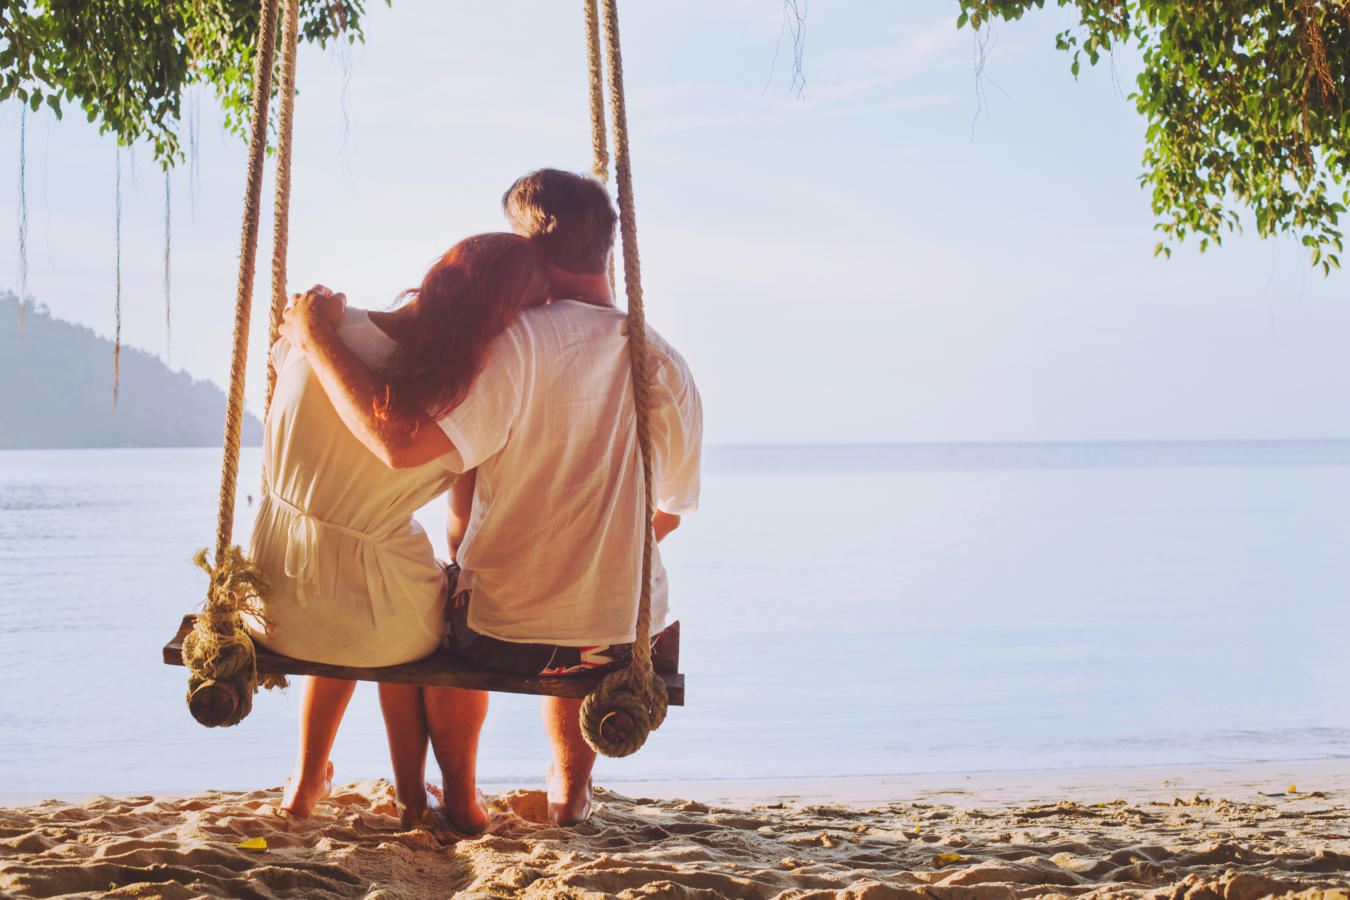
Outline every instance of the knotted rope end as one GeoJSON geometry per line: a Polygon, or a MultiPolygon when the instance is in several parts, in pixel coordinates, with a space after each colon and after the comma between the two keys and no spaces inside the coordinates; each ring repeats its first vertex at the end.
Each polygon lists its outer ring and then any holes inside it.
{"type": "Polygon", "coordinates": [[[648,669],[645,673],[634,666],[608,675],[584,700],[580,712],[580,724],[584,739],[597,753],[612,757],[623,757],[636,752],[645,742],[649,734],[661,725],[665,718],[668,699],[665,683],[648,669]]]}
{"type": "MultiPolygon", "coordinates": [[[[231,546],[222,559],[210,565],[205,548],[194,555],[194,563],[208,574],[210,581],[207,597],[193,630],[184,637],[182,649],[183,662],[190,671],[188,705],[193,717],[208,728],[236,725],[251,711],[252,697],[260,684],[256,664],[256,649],[242,619],[245,612],[262,622],[263,599],[268,589],[266,580],[258,566],[246,557],[238,546],[231,546]]],[[[284,676],[264,676],[262,686],[285,686],[284,676]]]]}

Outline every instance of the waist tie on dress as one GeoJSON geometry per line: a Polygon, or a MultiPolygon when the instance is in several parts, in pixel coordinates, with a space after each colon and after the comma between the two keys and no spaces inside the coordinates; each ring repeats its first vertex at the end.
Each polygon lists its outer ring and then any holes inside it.
{"type": "Polygon", "coordinates": [[[303,605],[309,602],[309,589],[317,580],[317,528],[322,527],[354,538],[364,542],[375,542],[385,539],[385,535],[374,534],[342,525],[317,517],[283,497],[268,485],[265,495],[271,500],[294,514],[287,531],[287,541],[284,565],[285,574],[297,580],[297,600],[303,605]]]}

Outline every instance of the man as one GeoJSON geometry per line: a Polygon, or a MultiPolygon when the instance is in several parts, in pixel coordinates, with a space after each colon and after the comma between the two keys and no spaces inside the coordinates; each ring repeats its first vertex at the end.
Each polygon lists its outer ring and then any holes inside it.
{"type": "MultiPolygon", "coordinates": [[[[449,454],[458,470],[475,473],[472,506],[457,554],[460,569],[454,589],[453,644],[478,664],[521,674],[580,672],[622,656],[633,638],[640,586],[644,503],[624,314],[615,308],[606,276],[617,217],[602,185],[588,177],[545,168],[517,180],[502,199],[512,229],[533,241],[550,270],[553,303],[525,311],[492,346],[486,362],[462,403],[435,424],[375,415],[380,384],[334,336],[330,323],[338,298],[319,288],[296,300],[281,331],[307,358],[345,423],[368,448],[391,467],[413,466],[449,454]]],[[[653,460],[657,505],[655,533],[660,540],[698,505],[702,405],[685,361],[649,328],[653,460]]],[[[398,777],[397,732],[418,730],[421,713],[443,772],[445,814],[460,831],[481,830],[488,818],[474,787],[475,753],[487,700],[481,692],[423,688],[419,707],[401,719],[389,711],[399,687],[381,687],[398,777]]],[[[575,824],[588,815],[594,751],[582,740],[577,699],[543,699],[542,715],[554,758],[548,777],[549,814],[560,824],[575,824]]],[[[652,621],[658,629],[668,613],[666,577],[658,553],[653,566],[652,621]]],[[[416,806],[420,785],[403,801],[416,806]]]]}

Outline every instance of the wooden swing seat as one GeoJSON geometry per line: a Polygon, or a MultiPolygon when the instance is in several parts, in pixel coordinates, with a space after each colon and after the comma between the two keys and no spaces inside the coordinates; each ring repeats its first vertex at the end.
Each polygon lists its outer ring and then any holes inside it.
{"type": "MultiPolygon", "coordinates": [[[[443,648],[422,659],[399,665],[367,668],[332,665],[295,659],[275,653],[261,646],[256,646],[258,674],[313,675],[349,680],[456,687],[468,689],[577,698],[584,698],[608,673],[562,676],[523,676],[498,673],[466,665],[443,648]]],[[[653,668],[666,684],[669,705],[684,706],[684,675],[678,672],[679,640],[679,622],[674,622],[654,640],[652,658],[653,668]]],[[[187,614],[183,619],[178,632],[163,648],[163,659],[166,664],[182,666],[182,641],[194,626],[196,616],[187,614]]]]}

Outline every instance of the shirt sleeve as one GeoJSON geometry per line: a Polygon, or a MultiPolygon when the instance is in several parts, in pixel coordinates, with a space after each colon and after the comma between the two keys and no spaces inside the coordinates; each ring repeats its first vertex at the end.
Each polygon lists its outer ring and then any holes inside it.
{"type": "Polygon", "coordinates": [[[526,379],[525,335],[514,325],[493,341],[489,348],[483,367],[474,380],[462,402],[438,421],[438,425],[454,445],[452,467],[461,471],[472,469],[496,453],[504,446],[519,412],[526,379]]]}
{"type": "Polygon", "coordinates": [[[683,515],[696,511],[699,499],[702,432],[702,409],[701,400],[686,361],[659,338],[653,340],[653,361],[651,425],[654,466],[657,477],[655,485],[657,508],[670,515],[683,515]]]}

